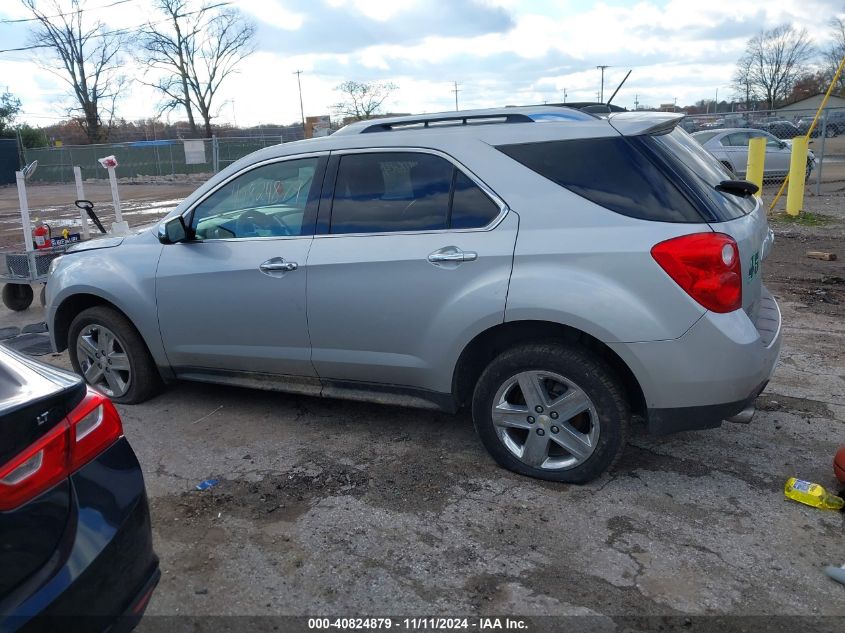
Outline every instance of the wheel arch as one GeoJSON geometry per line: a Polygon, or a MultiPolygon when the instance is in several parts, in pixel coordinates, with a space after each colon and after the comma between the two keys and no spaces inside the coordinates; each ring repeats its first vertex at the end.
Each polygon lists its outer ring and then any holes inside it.
{"type": "Polygon", "coordinates": [[[638,380],[626,363],[607,345],[593,336],[579,329],[556,322],[531,320],[521,320],[501,323],[489,328],[475,336],[464,348],[458,359],[453,374],[452,389],[457,407],[464,407],[470,402],[475,385],[484,369],[494,358],[507,349],[516,345],[553,340],[557,340],[587,348],[594,352],[608,364],[617,375],[625,390],[632,412],[639,415],[644,415],[646,410],[644,394],[638,380]]]}
{"type": "Polygon", "coordinates": [[[70,294],[61,300],[49,320],[50,332],[54,347],[56,351],[62,351],[68,348],[68,339],[70,326],[76,316],[86,309],[97,306],[104,306],[114,310],[128,321],[136,331],[154,360],[162,379],[167,380],[173,377],[159,340],[155,338],[153,333],[144,331],[128,311],[109,298],[87,289],[70,294]]]}
{"type": "Polygon", "coordinates": [[[68,338],[70,326],[75,317],[86,309],[97,306],[105,306],[115,310],[134,325],[132,319],[119,307],[111,301],[101,296],[91,293],[85,292],[71,295],[65,298],[58,306],[55,313],[52,330],[56,351],[62,351],[68,348],[68,338]]]}

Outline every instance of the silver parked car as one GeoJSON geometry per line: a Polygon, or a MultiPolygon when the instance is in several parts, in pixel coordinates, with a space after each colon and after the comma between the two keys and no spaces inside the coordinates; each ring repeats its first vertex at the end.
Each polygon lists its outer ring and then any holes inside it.
{"type": "MultiPolygon", "coordinates": [[[[761,130],[745,128],[728,128],[698,132],[692,135],[703,147],[727,168],[739,177],[745,177],[747,167],[749,142],[751,138],[762,137],[766,139],[766,148],[764,168],[764,179],[782,179],[789,173],[791,156],[791,143],[780,139],[769,133],[761,130]]],[[[806,177],[809,177],[815,164],[815,155],[809,150],[806,167],[806,177]]]]}
{"type": "Polygon", "coordinates": [[[80,245],[54,263],[47,286],[49,328],[56,350],[68,348],[74,368],[119,403],[136,403],[153,396],[161,383],[181,379],[272,389],[304,394],[471,411],[481,441],[499,464],[525,475],[580,483],[599,476],[620,456],[633,415],[655,433],[718,427],[722,420],[746,410],[768,382],[779,353],[781,320],[777,304],[761,283],[761,266],[773,241],[764,212],[748,183],[738,182],[677,125],[680,116],[662,113],[622,113],[603,118],[564,108],[535,106],[356,122],[330,137],[277,145],[243,158],[209,180],[153,228],[124,239],[104,239],[80,245]]]}

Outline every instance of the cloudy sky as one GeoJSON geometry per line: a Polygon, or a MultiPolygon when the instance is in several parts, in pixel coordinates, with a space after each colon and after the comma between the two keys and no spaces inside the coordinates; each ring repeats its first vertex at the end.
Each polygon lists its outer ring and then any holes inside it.
{"type": "MultiPolygon", "coordinates": [[[[829,36],[827,22],[832,16],[845,14],[845,1],[809,0],[609,0],[598,2],[574,0],[232,0],[257,26],[257,51],[222,88],[220,120],[245,125],[294,122],[300,118],[295,70],[300,70],[306,115],[327,113],[339,95],[332,89],[343,80],[392,81],[400,87],[384,105],[393,112],[428,112],[454,109],[453,81],[458,81],[460,108],[563,101],[595,100],[601,76],[595,65],[606,64],[606,97],[630,68],[633,73],[614,102],[632,108],[636,98],[641,105],[688,104],[704,98],[729,98],[732,67],[748,39],[762,28],[787,23],[806,28],[816,43],[823,46],[829,36]]],[[[7,88],[22,100],[27,122],[44,125],[60,118],[66,87],[54,76],[38,67],[29,52],[0,52],[0,90],[7,88]]],[[[111,0],[86,0],[86,8],[112,28],[129,28],[144,23],[152,14],[147,0],[102,9],[111,0]]],[[[28,17],[17,0],[0,0],[0,50],[23,46],[27,41],[27,23],[8,21],[28,17]]],[[[135,81],[119,105],[119,114],[128,119],[154,116],[157,96],[135,81]]],[[[126,74],[137,77],[142,70],[127,62],[126,74]]]]}

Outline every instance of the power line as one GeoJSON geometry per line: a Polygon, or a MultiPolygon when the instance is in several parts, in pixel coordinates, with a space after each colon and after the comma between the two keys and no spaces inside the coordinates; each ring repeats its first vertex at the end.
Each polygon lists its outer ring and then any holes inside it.
{"type": "Polygon", "coordinates": [[[0,19],[0,24],[8,24],[21,23],[33,21],[39,21],[43,19],[52,19],[72,15],[86,11],[93,11],[110,8],[116,6],[127,3],[133,0],[117,0],[107,5],[95,7],[81,7],[78,9],[70,12],[49,16],[45,16],[42,18],[35,17],[31,18],[7,19],[0,19]]]}

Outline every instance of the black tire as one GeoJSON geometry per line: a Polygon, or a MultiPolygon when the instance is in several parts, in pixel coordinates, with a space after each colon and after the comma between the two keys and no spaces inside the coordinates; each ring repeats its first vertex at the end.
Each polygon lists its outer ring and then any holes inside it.
{"type": "Polygon", "coordinates": [[[41,305],[46,307],[46,284],[42,284],[41,289],[39,295],[39,297],[41,305]]]}
{"type": "Polygon", "coordinates": [[[127,356],[130,368],[130,376],[128,389],[123,395],[111,396],[112,401],[123,404],[136,404],[146,401],[158,393],[162,385],[160,374],[141,336],[129,320],[115,309],[105,306],[96,306],[80,312],[73,320],[69,328],[68,339],[69,354],[72,366],[78,374],[83,375],[77,349],[77,340],[80,333],[86,326],[93,325],[103,326],[113,333],[127,356]]]}
{"type": "Polygon", "coordinates": [[[812,172],[813,166],[813,162],[809,159],[808,158],[806,166],[805,179],[805,183],[808,182],[812,172]]]}
{"type": "Polygon", "coordinates": [[[28,309],[32,303],[34,296],[32,288],[27,284],[6,283],[3,288],[2,293],[2,300],[5,306],[11,310],[16,311],[22,311],[28,309]]]}
{"type": "Polygon", "coordinates": [[[630,417],[630,407],[620,382],[609,365],[587,349],[557,342],[522,345],[501,354],[488,365],[477,382],[472,401],[473,420],[482,443],[498,464],[517,473],[546,480],[573,483],[586,483],[598,477],[613,466],[621,456],[626,442],[630,417]],[[497,392],[509,379],[523,371],[545,371],[559,374],[578,386],[591,400],[598,415],[599,433],[593,452],[585,461],[567,469],[554,470],[532,467],[521,460],[508,450],[498,436],[493,421],[492,410],[497,392]]]}

